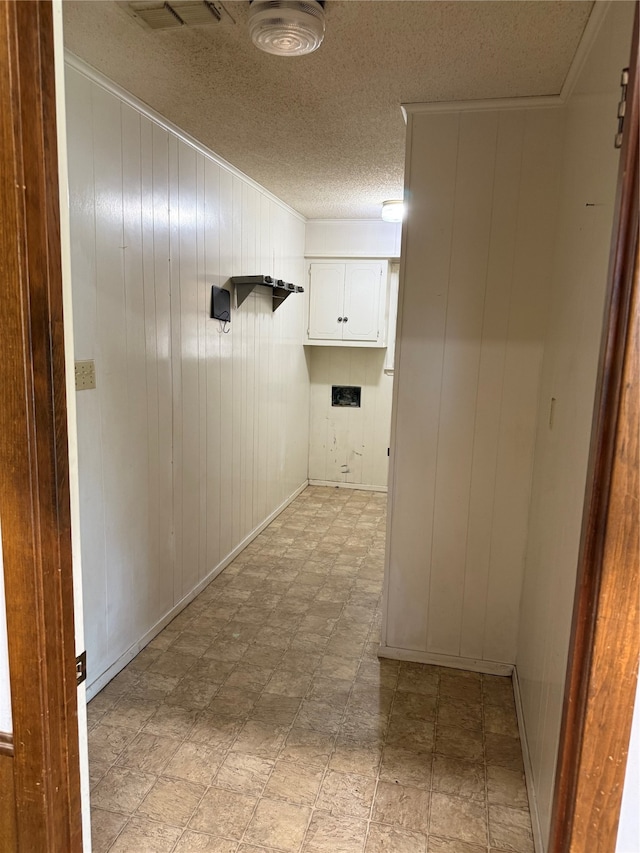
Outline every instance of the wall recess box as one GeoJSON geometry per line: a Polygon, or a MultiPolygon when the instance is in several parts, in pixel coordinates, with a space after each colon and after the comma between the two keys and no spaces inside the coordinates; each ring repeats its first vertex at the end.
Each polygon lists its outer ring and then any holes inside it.
{"type": "Polygon", "coordinates": [[[334,386],[332,388],[332,407],[348,407],[359,408],[361,405],[361,386],[334,386]]]}
{"type": "Polygon", "coordinates": [[[96,388],[95,366],[94,360],[75,361],[75,379],[76,391],[88,390],[96,388]]]}

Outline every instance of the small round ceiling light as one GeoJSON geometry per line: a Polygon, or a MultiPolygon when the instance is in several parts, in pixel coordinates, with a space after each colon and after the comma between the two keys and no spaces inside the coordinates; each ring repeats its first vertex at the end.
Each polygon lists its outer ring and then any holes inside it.
{"type": "Polygon", "coordinates": [[[322,43],[325,31],[325,16],[323,3],[318,0],[252,0],[249,12],[249,32],[254,45],[264,52],[280,56],[298,56],[308,54],[316,50],[322,43]]]}
{"type": "Polygon", "coordinates": [[[404,202],[401,200],[390,200],[382,202],[381,218],[385,221],[390,222],[399,222],[403,220],[404,214],[404,202]]]}

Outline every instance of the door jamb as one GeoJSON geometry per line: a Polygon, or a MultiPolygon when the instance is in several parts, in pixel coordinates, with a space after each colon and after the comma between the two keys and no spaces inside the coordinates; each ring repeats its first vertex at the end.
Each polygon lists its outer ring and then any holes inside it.
{"type": "Polygon", "coordinates": [[[0,388],[0,501],[13,728],[13,777],[15,789],[18,852],[80,853],[82,846],[70,520],[68,454],[62,292],[52,5],[46,0],[29,3],[7,0],[0,4],[0,109],[4,119],[0,132],[0,361],[3,378],[0,388]]]}

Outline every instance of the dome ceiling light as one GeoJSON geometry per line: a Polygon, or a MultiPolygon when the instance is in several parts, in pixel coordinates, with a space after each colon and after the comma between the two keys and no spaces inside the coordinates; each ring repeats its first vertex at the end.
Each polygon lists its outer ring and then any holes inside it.
{"type": "Polygon", "coordinates": [[[264,52],[280,56],[298,56],[308,54],[316,50],[323,41],[325,29],[324,3],[319,0],[252,0],[249,13],[249,32],[254,45],[264,52]]]}
{"type": "Polygon", "coordinates": [[[385,221],[390,222],[399,222],[403,220],[404,216],[404,202],[401,200],[390,200],[382,202],[381,218],[385,221]]]}

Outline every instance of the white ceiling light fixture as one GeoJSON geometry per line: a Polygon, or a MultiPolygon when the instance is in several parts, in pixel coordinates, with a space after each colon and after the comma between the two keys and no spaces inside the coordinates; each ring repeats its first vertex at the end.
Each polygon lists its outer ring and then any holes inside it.
{"type": "Polygon", "coordinates": [[[308,54],[316,50],[323,41],[325,29],[325,17],[323,3],[318,0],[253,0],[250,5],[249,18],[249,32],[254,45],[263,51],[274,55],[285,56],[298,56],[308,54]]]}
{"type": "Polygon", "coordinates": [[[399,222],[403,220],[405,211],[404,202],[401,200],[390,200],[382,202],[381,218],[385,221],[390,222],[399,222]]]}

